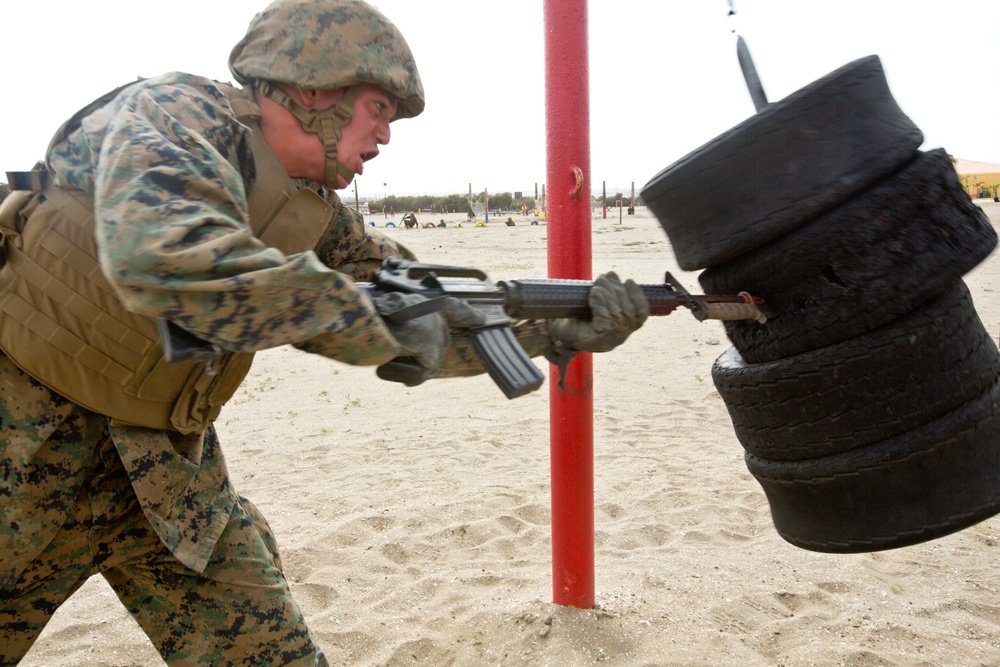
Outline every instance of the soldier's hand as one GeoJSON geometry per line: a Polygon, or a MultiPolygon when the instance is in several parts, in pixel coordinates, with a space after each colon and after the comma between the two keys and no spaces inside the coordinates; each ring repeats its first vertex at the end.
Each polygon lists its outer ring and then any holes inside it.
{"type": "MultiPolygon", "coordinates": [[[[424,315],[399,323],[393,323],[387,320],[389,331],[402,347],[400,356],[388,363],[378,367],[377,374],[383,379],[403,383],[409,386],[415,386],[436,375],[440,370],[447,350],[451,343],[450,328],[460,329],[478,326],[486,320],[483,314],[460,300],[446,296],[445,306],[442,310],[424,315]]],[[[388,313],[418,305],[427,299],[417,294],[407,294],[392,292],[384,297],[388,313]]]]}
{"type": "Polygon", "coordinates": [[[588,296],[588,303],[592,316],[590,320],[564,319],[549,319],[550,338],[557,350],[600,352],[610,351],[625,341],[631,333],[640,328],[650,314],[649,304],[639,286],[631,279],[623,283],[613,271],[597,277],[588,296]]]}

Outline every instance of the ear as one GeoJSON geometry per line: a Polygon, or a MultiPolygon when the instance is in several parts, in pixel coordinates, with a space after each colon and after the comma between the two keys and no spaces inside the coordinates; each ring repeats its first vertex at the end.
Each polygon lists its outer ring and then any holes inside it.
{"type": "Polygon", "coordinates": [[[300,88],[296,87],[295,90],[299,99],[298,102],[304,107],[308,109],[315,108],[319,94],[319,91],[315,89],[300,88]]]}

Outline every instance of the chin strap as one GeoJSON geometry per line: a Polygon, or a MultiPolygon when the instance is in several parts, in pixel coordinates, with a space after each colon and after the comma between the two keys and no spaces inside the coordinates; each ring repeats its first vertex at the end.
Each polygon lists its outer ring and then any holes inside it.
{"type": "Polygon", "coordinates": [[[362,90],[361,85],[348,88],[340,101],[332,107],[322,110],[308,110],[271,82],[259,80],[255,85],[257,91],[274,101],[287,110],[301,123],[303,130],[317,134],[323,143],[326,155],[325,170],[323,184],[336,190],[336,178],[339,174],[349,185],[356,173],[338,160],[337,145],[342,136],[342,128],[350,122],[355,104],[362,90]]]}

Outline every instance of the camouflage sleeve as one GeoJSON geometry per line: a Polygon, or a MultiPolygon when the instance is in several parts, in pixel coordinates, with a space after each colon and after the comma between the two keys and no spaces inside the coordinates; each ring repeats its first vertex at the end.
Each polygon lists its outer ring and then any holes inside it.
{"type": "Polygon", "coordinates": [[[334,220],[317,246],[316,252],[322,262],[329,267],[349,275],[355,280],[368,282],[372,280],[374,271],[380,267],[383,260],[389,257],[398,257],[415,261],[415,255],[397,241],[382,234],[372,227],[365,227],[363,216],[344,204],[338,199],[335,204],[337,211],[334,220]]]}
{"type": "MultiPolygon", "coordinates": [[[[377,232],[374,228],[366,228],[360,214],[342,203],[335,194],[328,198],[336,208],[334,218],[316,247],[316,254],[325,266],[350,276],[354,281],[370,282],[385,258],[394,256],[414,260],[415,256],[403,246],[394,240],[377,232]]],[[[338,359],[343,345],[342,337],[327,333],[322,333],[303,341],[296,342],[294,346],[304,351],[338,359]]]]}
{"type": "MultiPolygon", "coordinates": [[[[348,274],[356,281],[371,281],[375,270],[379,268],[385,258],[394,256],[416,261],[415,256],[400,243],[370,227],[366,227],[362,216],[338,200],[339,213],[317,246],[317,254],[326,265],[348,274]]],[[[436,376],[441,378],[478,375],[486,372],[474,351],[471,338],[458,332],[452,332],[452,344],[446,353],[443,367],[436,376]]],[[[548,332],[547,322],[543,320],[521,320],[512,323],[512,328],[519,343],[532,358],[549,353],[552,348],[548,332]]],[[[327,354],[327,349],[333,343],[322,335],[296,345],[299,349],[320,354],[327,354]]]]}
{"type": "MultiPolygon", "coordinates": [[[[344,273],[329,269],[312,251],[288,256],[256,239],[250,231],[242,165],[249,164],[247,130],[233,116],[222,93],[210,85],[186,85],[182,79],[168,84],[151,82],[130,87],[112,102],[94,180],[100,262],[128,308],[151,318],[167,318],[228,350],[252,351],[305,340],[323,333],[336,339],[330,356],[354,364],[377,364],[392,358],[399,349],[369,300],[344,273]]],[[[353,238],[342,238],[346,251],[353,238]]]]}

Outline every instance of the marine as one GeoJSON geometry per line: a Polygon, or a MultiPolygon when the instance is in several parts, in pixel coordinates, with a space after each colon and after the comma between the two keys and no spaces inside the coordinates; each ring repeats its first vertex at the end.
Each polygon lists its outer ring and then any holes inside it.
{"type": "MultiPolygon", "coordinates": [[[[390,123],[422,113],[425,95],[415,62],[403,36],[386,17],[362,0],[278,0],[256,15],[228,61],[237,86],[178,71],[127,84],[80,110],[54,134],[43,165],[11,178],[15,190],[0,206],[0,616],[0,665],[18,664],[53,614],[91,575],[102,574],[168,664],[326,665],[327,661],[290,594],[274,536],[261,513],[232,487],[213,422],[246,375],[256,351],[286,345],[354,365],[380,365],[402,356],[418,362],[422,380],[484,372],[455,331],[476,314],[457,300],[440,312],[397,325],[386,321],[356,282],[368,280],[387,257],[416,258],[404,246],[372,229],[336,196],[390,140],[390,123]],[[167,322],[217,348],[218,362],[166,362],[157,323],[167,322]]],[[[590,322],[565,320],[516,322],[518,340],[533,357],[561,349],[604,352],[622,343],[648,316],[648,304],[635,284],[608,273],[598,278],[593,291],[609,316],[590,322]]],[[[423,299],[418,294],[394,299],[400,309],[423,299]]]]}

